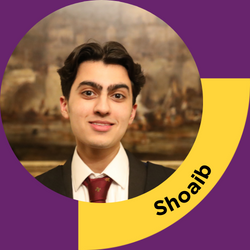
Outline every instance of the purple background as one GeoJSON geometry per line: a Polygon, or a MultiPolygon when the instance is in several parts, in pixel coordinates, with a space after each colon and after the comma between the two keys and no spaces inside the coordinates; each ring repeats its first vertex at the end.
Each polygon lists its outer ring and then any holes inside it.
{"type": "MultiPolygon", "coordinates": [[[[192,1],[178,0],[164,1],[156,0],[152,1],[132,0],[127,2],[143,8],[158,16],[173,28],[184,41],[190,50],[196,62],[202,78],[250,78],[250,56],[249,9],[250,5],[248,1],[234,1],[234,3],[227,1],[192,1]]],[[[1,195],[0,225],[1,233],[0,248],[5,250],[10,249],[42,250],[46,249],[77,250],[78,246],[78,239],[77,202],[53,193],[46,189],[25,171],[11,150],[3,130],[2,123],[0,125],[1,168],[2,172],[0,177],[1,195]]],[[[135,243],[117,248],[118,249],[202,249],[249,249],[249,232],[250,218],[249,185],[250,167],[248,154],[250,146],[250,113],[248,118],[241,142],[232,161],[222,178],[204,200],[186,216],[172,226],[153,236],[135,243]]],[[[58,9],[78,1],[62,0],[55,2],[50,0],[36,1],[27,0],[23,1],[11,0],[0,4],[1,53],[0,68],[0,74],[1,80],[9,58],[17,44],[28,30],[44,17],[58,9]]]]}

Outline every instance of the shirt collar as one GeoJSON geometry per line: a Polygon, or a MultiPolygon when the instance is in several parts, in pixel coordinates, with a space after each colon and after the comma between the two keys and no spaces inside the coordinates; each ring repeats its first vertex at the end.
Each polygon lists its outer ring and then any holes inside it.
{"type": "MultiPolygon", "coordinates": [[[[121,143],[120,144],[120,148],[116,156],[115,157],[105,169],[101,174],[104,174],[109,176],[110,178],[124,189],[126,185],[128,179],[129,171],[129,163],[127,155],[121,143]]],[[[77,148],[75,148],[74,154],[72,160],[72,179],[74,190],[77,191],[80,187],[85,179],[90,175],[95,173],[84,163],[80,157],[77,152],[77,148]]]]}

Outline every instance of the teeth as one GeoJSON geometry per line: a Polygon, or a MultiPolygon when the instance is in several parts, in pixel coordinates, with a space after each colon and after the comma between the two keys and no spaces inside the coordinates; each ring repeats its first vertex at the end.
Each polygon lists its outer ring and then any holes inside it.
{"type": "Polygon", "coordinates": [[[97,123],[93,123],[93,124],[101,126],[109,126],[110,124],[97,123]]]}

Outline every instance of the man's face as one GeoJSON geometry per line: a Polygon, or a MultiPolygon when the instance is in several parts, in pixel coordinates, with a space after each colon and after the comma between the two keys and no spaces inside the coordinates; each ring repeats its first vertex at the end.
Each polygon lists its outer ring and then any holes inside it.
{"type": "Polygon", "coordinates": [[[77,147],[85,148],[94,148],[99,149],[114,148],[118,148],[120,142],[126,131],[128,124],[131,124],[135,116],[137,104],[132,105],[132,86],[126,70],[122,65],[107,65],[100,61],[88,61],[83,63],[79,66],[76,78],[71,89],[69,100],[66,100],[64,96],[60,98],[62,115],[66,118],[70,120],[72,130],[76,138],[77,147]]]}

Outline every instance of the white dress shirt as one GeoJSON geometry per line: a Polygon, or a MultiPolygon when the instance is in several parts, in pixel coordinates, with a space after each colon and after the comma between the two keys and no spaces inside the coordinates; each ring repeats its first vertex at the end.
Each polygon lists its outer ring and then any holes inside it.
{"type": "Polygon", "coordinates": [[[126,200],[128,199],[128,190],[129,168],[129,163],[127,155],[121,143],[120,142],[120,147],[119,151],[115,157],[105,169],[102,173],[95,173],[84,163],[80,157],[77,152],[77,148],[75,148],[74,154],[72,160],[72,179],[73,199],[83,201],[89,202],[89,196],[88,192],[87,187],[82,184],[85,179],[89,176],[92,178],[100,178],[106,175],[113,179],[113,181],[110,187],[108,192],[106,201],[107,203],[112,202],[116,202],[126,200]]]}

